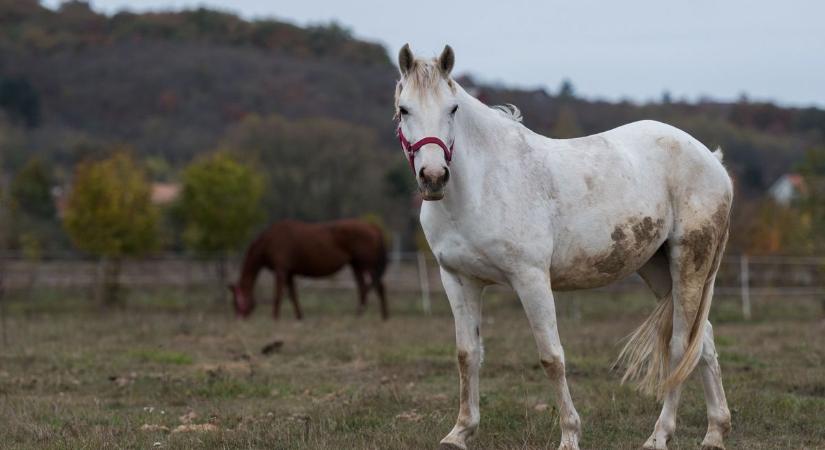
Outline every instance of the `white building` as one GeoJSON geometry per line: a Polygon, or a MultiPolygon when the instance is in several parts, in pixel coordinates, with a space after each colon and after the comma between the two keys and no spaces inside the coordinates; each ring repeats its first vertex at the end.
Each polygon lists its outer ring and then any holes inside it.
{"type": "Polygon", "coordinates": [[[768,191],[769,195],[778,203],[782,205],[787,206],[800,199],[802,195],[806,193],[807,189],[804,178],[800,174],[792,173],[782,175],[772,184],[768,191]]]}

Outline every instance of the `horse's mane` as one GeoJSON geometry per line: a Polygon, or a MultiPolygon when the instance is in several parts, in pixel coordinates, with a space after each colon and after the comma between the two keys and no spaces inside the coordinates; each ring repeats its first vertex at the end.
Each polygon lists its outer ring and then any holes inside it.
{"type": "Polygon", "coordinates": [[[513,121],[521,123],[523,118],[521,112],[518,107],[512,104],[508,103],[503,105],[494,105],[489,107],[494,110],[495,110],[513,121]]]}
{"type": "MultiPolygon", "coordinates": [[[[412,68],[405,78],[410,83],[417,88],[425,90],[433,87],[444,78],[440,69],[438,68],[435,60],[416,59],[413,64],[412,68]]],[[[448,85],[452,88],[453,82],[448,76],[447,79],[448,85]]]]}

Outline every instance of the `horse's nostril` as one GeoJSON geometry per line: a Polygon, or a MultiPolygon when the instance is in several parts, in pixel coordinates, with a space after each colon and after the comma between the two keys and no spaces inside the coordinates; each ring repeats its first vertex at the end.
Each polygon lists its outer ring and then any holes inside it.
{"type": "Polygon", "coordinates": [[[418,172],[419,179],[423,184],[437,188],[446,184],[449,179],[449,170],[446,166],[442,166],[438,169],[432,167],[428,168],[423,168],[418,172]]]}

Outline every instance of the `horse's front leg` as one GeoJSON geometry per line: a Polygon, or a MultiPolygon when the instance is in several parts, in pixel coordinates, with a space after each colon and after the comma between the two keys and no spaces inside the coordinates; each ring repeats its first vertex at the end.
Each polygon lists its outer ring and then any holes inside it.
{"type": "Polygon", "coordinates": [[[561,441],[559,450],[567,450],[578,449],[578,441],[580,434],[580,420],[572,401],[566,379],[564,354],[558,333],[554,300],[550,282],[548,270],[535,269],[522,271],[511,283],[521,300],[536,341],[540,357],[540,361],[553,386],[555,393],[555,398],[560,416],[561,441]]]}
{"type": "Polygon", "coordinates": [[[278,271],[273,272],[274,278],[274,285],[273,308],[273,318],[277,320],[280,314],[280,308],[286,276],[282,273],[278,271]]]}
{"type": "Polygon", "coordinates": [[[452,430],[441,442],[441,449],[467,449],[466,440],[475,433],[480,420],[479,403],[479,370],[482,358],[482,350],[480,330],[481,322],[481,294],[484,287],[478,281],[441,269],[441,278],[450,303],[455,323],[458,368],[460,385],[459,390],[459,411],[456,423],[452,430]]]}

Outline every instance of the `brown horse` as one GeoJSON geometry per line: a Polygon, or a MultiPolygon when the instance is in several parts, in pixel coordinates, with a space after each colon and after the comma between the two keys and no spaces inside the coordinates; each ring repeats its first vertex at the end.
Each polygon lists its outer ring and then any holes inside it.
{"type": "Polygon", "coordinates": [[[287,287],[298,320],[303,319],[294,283],[294,276],[322,277],[334,274],[347,264],[351,267],[357,284],[360,302],[357,310],[359,315],[365,311],[367,292],[370,287],[375,289],[380,299],[383,320],[389,317],[382,278],[387,262],[383,233],[378,226],[359,220],[350,219],[323,223],[308,223],[286,220],[275,223],[252,242],[246,252],[239,282],[228,287],[233,294],[236,314],[240,317],[247,317],[255,307],[253,291],[255,281],[261,268],[272,270],[275,280],[275,290],[273,306],[273,317],[278,319],[283,288],[287,287]],[[370,286],[365,282],[366,274],[370,279],[370,286]]]}

